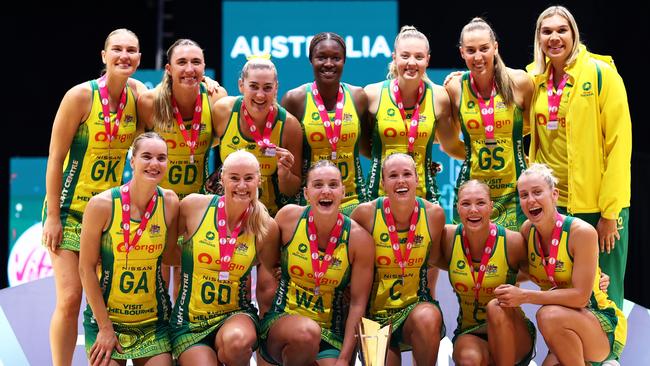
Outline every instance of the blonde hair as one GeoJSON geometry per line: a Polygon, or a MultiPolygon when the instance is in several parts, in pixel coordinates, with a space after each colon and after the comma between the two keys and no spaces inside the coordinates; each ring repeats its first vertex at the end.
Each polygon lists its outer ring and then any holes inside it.
{"type": "MultiPolygon", "coordinates": [[[[268,234],[269,228],[269,223],[271,218],[266,207],[259,199],[257,194],[258,190],[256,188],[255,194],[251,202],[251,208],[245,226],[246,231],[253,234],[257,240],[261,240],[268,234]]],[[[245,150],[237,150],[226,157],[221,168],[222,172],[221,176],[223,180],[224,173],[236,162],[241,161],[248,161],[254,163],[256,170],[257,179],[261,179],[259,163],[256,157],[251,153],[245,150]]],[[[226,186],[222,184],[224,187],[224,195],[226,194],[225,189],[226,186]]]]}
{"type": "Polygon", "coordinates": [[[518,180],[521,180],[524,176],[537,175],[541,177],[551,189],[554,189],[559,182],[558,178],[554,176],[553,171],[548,165],[541,163],[533,163],[532,165],[522,172],[518,180]]]}
{"type": "Polygon", "coordinates": [[[573,43],[570,54],[566,60],[564,65],[570,65],[575,61],[579,53],[579,48],[581,44],[580,35],[578,27],[574,17],[568,9],[562,6],[551,6],[542,12],[537,19],[534,40],[534,63],[533,74],[541,74],[545,72],[546,68],[546,55],[544,54],[540,40],[541,25],[543,20],[554,15],[558,15],[566,19],[573,34],[573,43]]]}
{"type": "Polygon", "coordinates": [[[414,159],[411,155],[403,153],[392,153],[386,157],[383,161],[381,167],[382,176],[382,180],[384,179],[385,175],[384,176],[384,171],[385,167],[388,162],[397,158],[403,158],[409,161],[410,164],[417,178],[417,173],[416,164],[414,159]]]}
{"type": "Polygon", "coordinates": [[[118,34],[125,33],[134,37],[136,40],[138,44],[138,50],[139,48],[139,40],[136,34],[132,31],[128,29],[124,28],[118,28],[120,29],[116,29],[109,33],[105,40],[104,46],[104,50],[107,50],[109,45],[110,39],[113,36],[118,34]]]}
{"type": "MultiPolygon", "coordinates": [[[[153,118],[154,129],[167,132],[172,131],[176,120],[173,112],[173,108],[171,100],[172,94],[172,83],[173,83],[171,75],[165,71],[162,80],[156,87],[156,91],[154,99],[153,118]]],[[[195,46],[203,51],[199,45],[195,41],[188,39],[177,39],[168,49],[166,54],[167,56],[168,64],[170,63],[175,49],[180,46],[195,46]]]]}
{"type": "Polygon", "coordinates": [[[483,188],[483,189],[487,194],[491,201],[491,191],[489,186],[482,180],[475,179],[471,179],[471,180],[466,181],[459,186],[458,190],[456,195],[459,200],[462,193],[466,188],[475,186],[483,188]]]}
{"type": "MultiPolygon", "coordinates": [[[[431,54],[430,53],[429,41],[425,35],[419,31],[413,26],[409,25],[406,25],[401,27],[400,31],[396,37],[394,43],[394,52],[396,52],[398,45],[403,39],[407,39],[412,38],[423,40],[425,42],[427,50],[426,51],[427,55],[431,54]]],[[[398,76],[398,72],[397,67],[394,60],[388,64],[388,70],[387,79],[396,79],[398,76]]],[[[425,82],[429,83],[431,82],[425,70],[425,72],[422,77],[425,82]]]]}
{"type": "Polygon", "coordinates": [[[239,80],[243,81],[247,78],[250,70],[258,70],[260,69],[265,70],[270,70],[273,72],[275,80],[277,84],[277,71],[275,66],[273,62],[269,59],[264,58],[260,57],[251,57],[244,65],[241,71],[240,75],[239,80]]]}
{"type": "Polygon", "coordinates": [[[340,170],[337,165],[333,162],[329,160],[319,160],[310,167],[307,171],[305,181],[306,186],[310,180],[311,173],[316,170],[321,168],[332,167],[336,169],[339,173],[339,178],[342,182],[342,176],[340,170]]]}
{"type": "MultiPolygon", "coordinates": [[[[496,88],[496,90],[503,100],[506,105],[510,105],[514,102],[513,83],[508,73],[507,68],[498,52],[495,52],[494,59],[494,81],[496,88]]],[[[496,44],[497,38],[495,32],[485,20],[479,17],[475,17],[467,24],[462,29],[459,40],[459,46],[463,47],[463,40],[466,33],[478,30],[483,30],[488,32],[491,42],[496,44]]]]}
{"type": "Polygon", "coordinates": [[[138,135],[134,140],[131,145],[129,149],[133,158],[137,153],[143,140],[148,139],[156,139],[162,141],[165,145],[167,151],[167,145],[165,140],[157,133],[153,131],[149,131],[138,135]]]}

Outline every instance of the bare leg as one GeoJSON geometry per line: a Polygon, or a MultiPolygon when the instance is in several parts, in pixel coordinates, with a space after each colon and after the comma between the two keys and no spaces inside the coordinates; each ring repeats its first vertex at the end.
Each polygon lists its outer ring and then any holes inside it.
{"type": "Polygon", "coordinates": [[[512,365],[521,360],[528,354],[532,346],[532,338],[530,334],[525,320],[521,313],[520,308],[501,307],[496,299],[492,299],[487,306],[488,332],[488,339],[490,354],[497,366],[512,365]]]}
{"type": "Polygon", "coordinates": [[[172,366],[172,357],[170,353],[163,353],[150,357],[137,359],[133,360],[135,366],[172,366]]]}
{"type": "Polygon", "coordinates": [[[78,330],[78,320],[82,294],[82,287],[78,270],[79,264],[78,253],[74,251],[59,249],[54,252],[50,251],[50,255],[54,270],[56,293],[56,305],[51,319],[50,328],[50,342],[52,358],[52,362],[54,366],[66,366],[71,365],[77,338],[78,330]]]}
{"type": "Polygon", "coordinates": [[[287,315],[276,321],[274,325],[270,329],[267,342],[267,349],[271,357],[283,365],[288,366],[302,366],[314,364],[317,355],[319,351],[321,336],[321,328],[317,323],[306,317],[298,315],[287,315]]]}
{"type": "Polygon", "coordinates": [[[215,349],[203,344],[195,345],[187,349],[179,355],[178,363],[182,366],[187,365],[191,366],[192,365],[219,366],[219,363],[215,349]]]}
{"type": "Polygon", "coordinates": [[[413,349],[413,359],[417,365],[435,365],[437,358],[439,347],[440,339],[439,335],[441,330],[442,320],[442,314],[436,306],[430,303],[420,303],[412,310],[404,324],[403,332],[404,342],[411,345],[413,349]]]}
{"type": "Polygon", "coordinates": [[[490,355],[488,342],[477,336],[470,334],[464,334],[457,338],[453,348],[453,357],[454,363],[458,366],[488,366],[490,359],[490,355]]]}
{"type": "Polygon", "coordinates": [[[401,353],[399,349],[395,347],[390,347],[388,351],[386,362],[386,366],[401,366],[401,353]]]}
{"type": "Polygon", "coordinates": [[[536,314],[538,327],[551,351],[563,365],[583,365],[585,361],[603,361],[608,355],[610,351],[609,341],[598,320],[592,313],[585,309],[573,309],[556,305],[545,305],[540,308],[536,314]]]}
{"type": "Polygon", "coordinates": [[[222,326],[217,333],[215,341],[219,362],[229,366],[243,366],[248,365],[252,356],[252,349],[257,339],[257,335],[255,326],[251,318],[243,314],[239,314],[229,318],[222,326]]]}

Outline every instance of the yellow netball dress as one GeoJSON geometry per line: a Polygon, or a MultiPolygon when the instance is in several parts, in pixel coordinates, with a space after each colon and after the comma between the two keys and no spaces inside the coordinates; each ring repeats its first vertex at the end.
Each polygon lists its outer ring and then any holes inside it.
{"type": "MultiPolygon", "coordinates": [[[[340,350],[343,341],[345,322],[347,311],[344,292],[350,281],[351,269],[348,254],[348,244],[351,221],[347,216],[343,216],[344,220],[341,233],[337,245],[332,253],[332,259],[326,272],[320,282],[320,290],[316,291],[311,259],[307,223],[311,207],[307,206],[302,214],[292,238],[281,250],[281,277],[278,289],[271,308],[263,318],[261,335],[263,355],[268,333],[274,322],[285,315],[302,315],[315,321],[321,328],[321,340],[333,347],[340,350]]],[[[325,253],[319,249],[319,256],[321,261],[325,253]]],[[[270,360],[269,356],[265,353],[264,357],[270,360]]]]}
{"type": "Polygon", "coordinates": [[[197,343],[206,344],[212,348],[214,334],[228,318],[236,314],[245,314],[251,317],[254,323],[258,323],[257,311],[251,303],[249,290],[247,285],[256,257],[256,241],[253,234],[245,232],[238,236],[230,267],[228,280],[219,280],[220,264],[219,234],[216,223],[217,219],[217,206],[220,196],[214,195],[196,232],[187,240],[181,244],[182,258],[181,287],[171,316],[171,335],[175,358],[188,348],[197,343]]]}
{"type": "MultiPolygon", "coordinates": [[[[240,96],[236,99],[227,125],[219,146],[220,153],[219,155],[221,162],[225,161],[226,157],[231,153],[241,149],[244,149],[255,155],[260,165],[261,179],[261,194],[259,198],[262,203],[266,206],[272,217],[277,213],[278,209],[289,202],[289,198],[280,193],[278,184],[277,167],[277,157],[273,156],[265,156],[261,149],[255,141],[243,135],[239,124],[240,113],[243,97],[240,96]]],[[[270,138],[271,143],[277,146],[282,146],[282,134],[283,128],[286,118],[286,110],[277,104],[275,106],[277,111],[275,123],[272,130],[270,138]]]]}
{"type": "MultiPolygon", "coordinates": [[[[366,189],[360,162],[359,146],[360,134],[360,122],[358,113],[348,86],[341,83],[344,92],[343,103],[343,115],[339,141],[337,143],[337,155],[334,161],[341,172],[343,184],[345,188],[345,196],[341,203],[340,210],[348,215],[358,204],[366,201],[366,189]]],[[[312,92],[312,83],[306,85],[306,91],[305,112],[301,122],[303,127],[304,140],[303,149],[303,176],[305,176],[310,166],[321,160],[331,160],[332,148],[329,141],[312,92]]],[[[335,111],[327,111],[330,121],[335,121],[335,111]]],[[[301,205],[306,205],[305,198],[301,197],[301,205]]]]}
{"type": "MultiPolygon", "coordinates": [[[[127,152],[135,137],[137,120],[136,105],[136,99],[127,82],[126,91],[126,99],[117,134],[109,146],[108,136],[105,129],[104,116],[99,88],[97,79],[89,81],[92,91],[92,106],[87,119],[80,124],[74,136],[63,165],[62,187],[60,201],[60,216],[63,229],[63,236],[60,248],[79,252],[79,244],[83,212],[91,197],[112,187],[118,186],[121,182],[127,152]]],[[[110,113],[111,129],[114,125],[118,113],[110,113]]],[[[47,211],[45,200],[43,212],[43,221],[45,221],[47,211]]]]}
{"type": "MultiPolygon", "coordinates": [[[[168,131],[157,131],[167,143],[168,149],[168,172],[165,180],[161,183],[162,187],[173,191],[178,195],[179,200],[192,193],[204,193],[204,185],[208,175],[208,158],[213,139],[213,130],[210,101],[205,86],[201,84],[200,91],[202,100],[199,131],[193,155],[190,159],[191,151],[176,121],[172,130],[168,131]]],[[[193,120],[183,121],[188,135],[192,129],[193,120]]]]}
{"type": "MultiPolygon", "coordinates": [[[[519,199],[516,187],[516,182],[522,171],[526,169],[523,141],[524,126],[522,109],[514,104],[507,106],[499,94],[494,95],[494,136],[497,144],[489,147],[486,143],[486,135],[478,100],[470,84],[470,72],[465,72],[462,77],[461,84],[462,91],[459,108],[459,115],[465,146],[466,156],[457,179],[456,188],[472,178],[484,181],[491,189],[491,199],[494,203],[494,207],[491,217],[492,222],[517,232],[526,219],[519,204],[519,199]]],[[[454,208],[454,221],[459,222],[458,212],[454,208]]]]}
{"type": "MultiPolygon", "coordinates": [[[[153,356],[170,351],[169,326],[171,306],[166,285],[162,277],[161,269],[162,257],[167,238],[167,228],[165,220],[163,192],[158,188],[158,197],[147,226],[140,239],[128,254],[127,259],[122,227],[122,203],[119,186],[111,190],[113,202],[113,211],[111,224],[101,237],[101,272],[99,280],[109,317],[124,353],[112,352],[111,359],[133,359],[153,356]]],[[[84,312],[85,345],[87,353],[94,343],[98,333],[98,327],[89,304],[84,312]]],[[[130,237],[134,238],[141,222],[132,219],[130,223],[130,237]]]]}
{"type": "MultiPolygon", "coordinates": [[[[393,153],[408,153],[408,123],[413,113],[412,109],[405,109],[407,121],[403,120],[399,109],[390,90],[391,81],[385,81],[382,86],[372,141],[372,155],[370,173],[368,181],[369,189],[369,200],[385,195],[381,185],[381,164],[386,157],[393,153]]],[[[422,98],[419,102],[419,124],[414,146],[413,157],[416,164],[416,169],[419,179],[417,190],[417,195],[432,202],[437,202],[438,194],[432,157],[432,147],[435,136],[435,121],[434,98],[432,86],[424,82],[425,89],[422,98]]]]}
{"type": "MultiPolygon", "coordinates": [[[[618,358],[622,352],[626,342],[627,334],[627,320],[622,312],[613,301],[608,298],[607,294],[600,289],[600,268],[598,268],[594,280],[591,295],[586,309],[593,313],[599,321],[610,342],[610,356],[606,359],[618,358]]],[[[558,248],[554,278],[557,288],[568,288],[572,287],[573,258],[569,252],[569,237],[572,222],[574,218],[570,216],[566,216],[562,225],[562,230],[558,248]]],[[[528,238],[528,252],[529,274],[532,281],[545,291],[555,287],[549,279],[536,244],[536,229],[532,225],[528,238]]]]}
{"type": "MultiPolygon", "coordinates": [[[[432,298],[427,283],[428,259],[432,244],[427,223],[425,204],[421,198],[416,198],[419,204],[419,210],[413,245],[404,270],[404,276],[393,251],[384,210],[385,197],[377,199],[372,235],[375,243],[375,265],[373,285],[368,306],[368,313],[371,318],[383,325],[392,323],[392,330],[391,345],[399,346],[401,350],[411,349],[396,335],[401,335],[401,329],[411,311],[420,303],[429,302],[439,307],[437,302],[432,298]]],[[[400,247],[404,247],[407,241],[407,231],[398,231],[400,247]]],[[[444,335],[444,323],[440,334],[444,335]]]]}

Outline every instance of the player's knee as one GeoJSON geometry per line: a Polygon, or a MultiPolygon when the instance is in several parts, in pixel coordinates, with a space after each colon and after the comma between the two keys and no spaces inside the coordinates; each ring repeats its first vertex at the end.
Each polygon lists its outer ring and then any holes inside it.
{"type": "Polygon", "coordinates": [[[561,306],[555,305],[544,305],[537,311],[536,316],[538,326],[540,331],[543,335],[547,335],[564,326],[567,314],[567,309],[561,306]]]}
{"type": "Polygon", "coordinates": [[[482,353],[475,349],[460,349],[454,356],[454,361],[456,365],[461,366],[482,366],[482,353]]]}
{"type": "Polygon", "coordinates": [[[289,338],[289,343],[295,346],[302,346],[309,347],[314,345],[319,346],[321,339],[321,328],[317,323],[310,319],[303,319],[296,327],[292,329],[291,334],[289,338]]]}
{"type": "Polygon", "coordinates": [[[62,316],[67,318],[68,317],[77,318],[79,314],[82,297],[82,292],[81,288],[70,288],[63,291],[59,294],[57,294],[56,307],[56,311],[62,316]]]}
{"type": "Polygon", "coordinates": [[[507,315],[507,309],[500,306],[497,299],[493,299],[488,302],[486,309],[488,322],[490,323],[499,324],[507,315]]]}
{"type": "Polygon", "coordinates": [[[409,316],[411,319],[412,324],[414,324],[416,329],[426,330],[428,332],[435,331],[439,332],[441,325],[441,316],[440,312],[436,306],[432,304],[420,304],[414,308],[409,316]]]}

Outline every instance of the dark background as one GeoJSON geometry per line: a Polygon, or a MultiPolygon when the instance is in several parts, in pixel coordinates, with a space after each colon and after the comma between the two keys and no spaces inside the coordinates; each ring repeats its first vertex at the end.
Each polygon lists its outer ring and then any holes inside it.
{"type": "MultiPolygon", "coordinates": [[[[142,55],[141,68],[154,68],[159,4],[164,3],[164,50],[177,38],[192,38],[204,47],[207,66],[216,69],[217,80],[221,80],[221,1],[140,0],[117,1],[53,2],[43,5],[30,1],[12,2],[13,12],[5,10],[0,14],[2,98],[3,128],[0,137],[3,151],[0,163],[0,180],[5,182],[0,201],[0,263],[7,263],[9,160],[10,156],[47,156],[51,125],[59,103],[65,92],[74,85],[97,76],[102,67],[100,53],[107,34],[114,29],[126,26],[139,36],[142,55]]],[[[644,144],[642,138],[646,129],[643,122],[642,106],[649,87],[647,45],[650,38],[647,15],[628,1],[594,1],[564,2],[576,18],[583,41],[591,51],[613,56],[626,85],[633,124],[632,197],[628,265],[626,279],[626,298],[650,308],[650,298],[644,278],[644,258],[650,258],[650,251],[643,238],[650,235],[648,215],[649,191],[643,184],[650,181],[650,144],[644,144]]],[[[509,67],[522,68],[532,60],[534,27],[538,14],[553,2],[449,1],[445,3],[431,1],[427,10],[423,8],[424,1],[399,1],[399,25],[412,24],[428,36],[431,46],[431,66],[465,69],[456,47],[461,28],[474,16],[482,16],[491,23],[499,38],[500,53],[509,67]]],[[[3,267],[0,271],[0,288],[6,286],[6,271],[3,267]]],[[[323,30],[327,30],[327,19],[318,19],[316,14],[309,14],[323,24],[323,30]]],[[[254,28],[256,19],[240,19],[254,28]]],[[[332,6],[345,7],[345,2],[332,1],[332,6]]]]}

